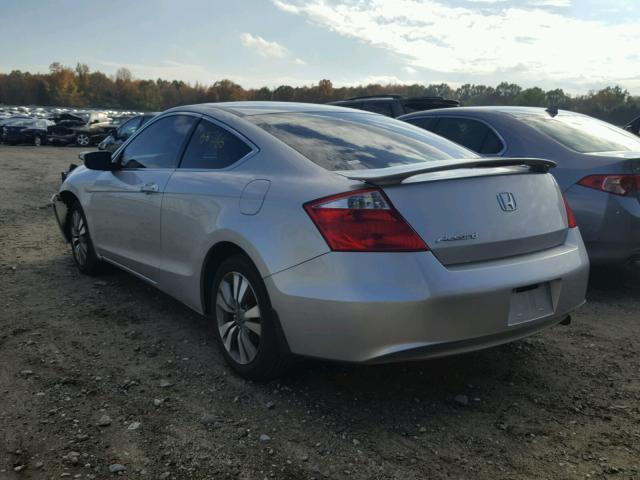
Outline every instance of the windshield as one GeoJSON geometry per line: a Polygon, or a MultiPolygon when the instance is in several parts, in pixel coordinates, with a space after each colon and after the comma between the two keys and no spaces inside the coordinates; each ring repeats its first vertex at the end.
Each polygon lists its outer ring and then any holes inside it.
{"type": "Polygon", "coordinates": [[[470,158],[478,158],[476,154],[450,141],[403,122],[378,115],[359,113],[295,113],[280,113],[249,116],[245,118],[259,126],[315,163],[328,170],[352,170],[386,168],[394,166],[439,160],[470,158]]]}
{"type": "Polygon", "coordinates": [[[583,115],[561,112],[556,117],[545,114],[514,114],[518,119],[557,141],[566,147],[581,153],[591,153],[621,151],[640,151],[640,138],[608,123],[583,115]]]}

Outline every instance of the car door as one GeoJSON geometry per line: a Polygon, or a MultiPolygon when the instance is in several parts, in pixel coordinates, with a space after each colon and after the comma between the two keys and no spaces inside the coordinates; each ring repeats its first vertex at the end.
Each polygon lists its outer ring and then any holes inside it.
{"type": "Polygon", "coordinates": [[[161,232],[160,227],[163,192],[170,177],[177,166],[184,147],[199,116],[184,114],[171,114],[163,117],[145,127],[119,152],[115,161],[119,166],[118,170],[102,172],[92,187],[89,224],[97,251],[107,260],[129,269],[148,280],[155,281],[161,261],[161,232]]]}
{"type": "Polygon", "coordinates": [[[256,215],[271,184],[268,180],[239,175],[233,171],[237,163],[245,160],[259,150],[248,139],[221,123],[203,118],[195,129],[185,150],[180,165],[171,177],[166,187],[163,200],[161,226],[162,230],[163,274],[159,281],[161,289],[196,309],[201,307],[200,284],[203,262],[207,252],[212,245],[212,235],[215,231],[220,218],[256,215]]]}

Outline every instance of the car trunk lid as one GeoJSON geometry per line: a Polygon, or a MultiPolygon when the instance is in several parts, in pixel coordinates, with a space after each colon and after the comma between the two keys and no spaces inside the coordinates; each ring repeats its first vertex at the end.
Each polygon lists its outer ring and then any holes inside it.
{"type": "Polygon", "coordinates": [[[417,176],[406,175],[401,180],[397,171],[385,179],[380,172],[369,176],[372,182],[380,185],[395,207],[427,244],[435,256],[446,266],[499,259],[548,249],[564,243],[567,233],[567,216],[562,196],[553,177],[543,172],[553,164],[545,161],[525,162],[521,159],[508,162],[479,163],[480,167],[470,168],[477,160],[461,162],[459,168],[433,169],[424,173],[424,167],[417,176]]]}

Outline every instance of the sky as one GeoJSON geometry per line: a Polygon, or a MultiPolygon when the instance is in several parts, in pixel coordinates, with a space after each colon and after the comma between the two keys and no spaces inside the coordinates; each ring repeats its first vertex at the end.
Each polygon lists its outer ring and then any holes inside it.
{"type": "Polygon", "coordinates": [[[57,0],[0,0],[0,73],[15,70],[45,72],[54,60],[73,67],[78,62],[112,75],[119,67],[127,67],[136,78],[166,78],[209,84],[226,77],[246,87],[313,84],[326,77],[337,86],[377,83],[448,83],[454,87],[466,83],[494,85],[507,80],[525,87],[562,88],[569,93],[582,93],[609,85],[620,85],[634,94],[640,94],[640,0],[225,0],[57,0]]]}

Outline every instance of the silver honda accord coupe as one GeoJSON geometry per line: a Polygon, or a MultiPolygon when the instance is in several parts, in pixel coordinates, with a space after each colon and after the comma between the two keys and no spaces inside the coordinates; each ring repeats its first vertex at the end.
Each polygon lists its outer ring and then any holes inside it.
{"type": "Polygon", "coordinates": [[[584,302],[589,262],[572,213],[549,170],[554,162],[539,159],[483,158],[443,138],[406,123],[375,114],[327,105],[260,102],[234,102],[177,107],[155,117],[114,152],[84,153],[84,165],[70,171],[52,200],[56,217],[81,273],[96,274],[104,263],[115,265],[153,285],[213,320],[213,330],[228,363],[243,376],[263,379],[279,374],[296,355],[350,362],[375,363],[422,359],[465,352],[508,342],[569,319],[569,313],[584,302]]]}

